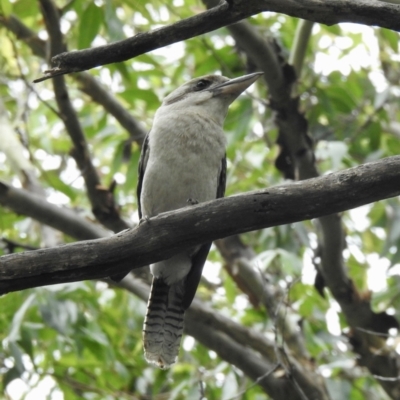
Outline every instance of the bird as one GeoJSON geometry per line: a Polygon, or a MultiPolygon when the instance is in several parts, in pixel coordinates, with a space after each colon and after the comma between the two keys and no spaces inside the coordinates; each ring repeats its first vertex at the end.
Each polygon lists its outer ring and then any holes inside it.
{"type": "MultiPolygon", "coordinates": [[[[143,143],[139,164],[137,194],[140,223],[145,223],[151,218],[161,213],[224,197],[226,182],[226,139],[223,129],[224,121],[231,103],[264,73],[257,72],[232,79],[219,75],[207,75],[190,80],[165,97],[155,114],[152,126],[143,143]]],[[[184,325],[184,313],[191,304],[198,286],[211,243],[207,243],[179,252],[168,259],[149,265],[153,278],[143,328],[143,341],[146,360],[162,369],[168,368],[177,361],[184,325]]]]}

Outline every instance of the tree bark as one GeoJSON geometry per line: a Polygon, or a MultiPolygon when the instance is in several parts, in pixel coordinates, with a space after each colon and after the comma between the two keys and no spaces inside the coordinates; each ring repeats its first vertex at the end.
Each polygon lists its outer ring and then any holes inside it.
{"type": "Polygon", "coordinates": [[[343,211],[376,201],[400,195],[400,156],[395,156],[339,172],[293,184],[277,186],[269,189],[216,200],[161,214],[144,222],[134,229],[123,231],[109,238],[87,241],[22,253],[7,255],[0,258],[0,293],[51,284],[98,278],[114,275],[164,259],[185,248],[240,233],[324,216],[343,211]]]}

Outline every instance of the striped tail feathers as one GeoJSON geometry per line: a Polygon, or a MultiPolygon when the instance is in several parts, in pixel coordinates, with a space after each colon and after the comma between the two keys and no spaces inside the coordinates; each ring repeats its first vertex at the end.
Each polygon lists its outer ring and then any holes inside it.
{"type": "Polygon", "coordinates": [[[156,364],[159,368],[166,369],[176,362],[180,346],[181,339],[183,332],[184,309],[182,303],[184,287],[183,281],[181,281],[169,286],[161,279],[153,278],[143,330],[143,338],[145,353],[145,357],[148,362],[156,364]]]}

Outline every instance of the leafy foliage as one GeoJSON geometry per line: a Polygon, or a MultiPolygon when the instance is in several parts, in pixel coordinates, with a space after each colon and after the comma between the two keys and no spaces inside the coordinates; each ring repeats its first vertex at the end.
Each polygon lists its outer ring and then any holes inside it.
{"type": "MultiPolygon", "coordinates": [[[[112,288],[102,282],[80,282],[12,293],[0,298],[0,365],[2,387],[9,396],[16,399],[19,393],[35,393],[37,398],[92,399],[195,399],[203,390],[207,399],[229,399],[235,397],[250,400],[266,398],[261,388],[251,382],[242,371],[219,358],[216,353],[186,337],[178,364],[168,371],[159,371],[145,364],[142,353],[141,332],[146,304],[125,290],[112,288]]],[[[315,145],[318,168],[321,174],[400,153],[398,62],[398,34],[388,30],[349,25],[326,27],[321,25],[314,28],[297,88],[315,145]]],[[[358,366],[346,335],[347,325],[336,302],[328,292],[322,298],[313,286],[317,239],[313,222],[290,225],[244,234],[243,241],[256,252],[254,266],[287,294],[280,307],[289,310],[301,328],[298,333],[304,338],[307,352],[326,385],[332,400],[388,397],[366,369],[358,366]]],[[[0,97],[4,103],[8,118],[25,149],[49,201],[78,210],[83,217],[93,219],[81,174],[69,154],[72,146],[58,115],[51,80],[32,86],[31,82],[47,67],[44,60],[32,54],[32,49],[13,35],[4,25],[0,25],[0,97]]],[[[236,48],[228,30],[224,28],[138,57],[124,63],[104,66],[90,71],[124,106],[148,130],[161,98],[191,77],[216,72],[232,77],[242,75],[249,67],[245,55],[236,48]]],[[[358,290],[371,292],[374,311],[392,310],[399,318],[400,284],[398,277],[400,236],[400,208],[398,200],[392,199],[346,213],[343,218],[347,236],[347,247],[344,254],[349,274],[358,290]]],[[[203,5],[195,0],[175,0],[170,4],[156,0],[151,3],[131,0],[77,1],[57,2],[62,11],[61,25],[69,50],[104,44],[183,19],[203,10],[203,5]]],[[[228,140],[228,167],[227,196],[279,184],[283,180],[274,163],[279,151],[273,113],[265,104],[268,94],[262,82],[258,82],[249,96],[243,96],[232,105],[225,127],[228,140]]],[[[126,220],[137,221],[135,190],[140,149],[111,114],[81,91],[79,83],[72,77],[67,77],[69,93],[89,143],[91,156],[105,186],[117,180],[117,201],[126,220]]],[[[199,290],[199,296],[225,315],[274,339],[275,320],[262,306],[253,304],[221,266],[224,262],[214,249],[205,270],[205,283],[199,290]]],[[[25,245],[44,246],[42,227],[31,219],[0,207],[0,227],[3,238],[25,245]]],[[[248,21],[266,36],[272,34],[280,43],[284,53],[290,52],[298,21],[291,17],[267,13],[255,16],[248,21]]],[[[4,19],[13,14],[44,41],[47,35],[38,3],[27,0],[0,0],[0,14],[4,19]]],[[[0,145],[0,179],[16,186],[24,185],[23,179],[0,145]]],[[[4,241],[0,254],[7,254],[11,249],[4,241]]],[[[73,239],[60,233],[59,242],[69,242],[73,239]]]]}

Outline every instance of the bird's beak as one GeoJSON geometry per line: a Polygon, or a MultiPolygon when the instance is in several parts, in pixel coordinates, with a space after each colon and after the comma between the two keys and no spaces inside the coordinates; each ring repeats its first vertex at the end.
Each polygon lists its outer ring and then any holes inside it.
{"type": "Polygon", "coordinates": [[[240,77],[233,79],[213,87],[209,90],[213,93],[213,97],[223,95],[227,95],[230,97],[236,98],[238,96],[257,80],[260,76],[264,74],[263,72],[255,72],[257,73],[250,74],[240,77]]]}

